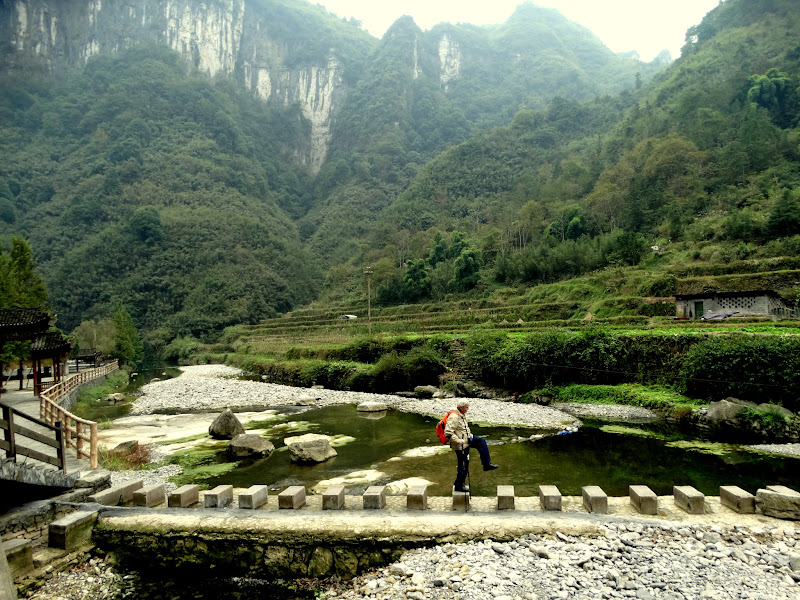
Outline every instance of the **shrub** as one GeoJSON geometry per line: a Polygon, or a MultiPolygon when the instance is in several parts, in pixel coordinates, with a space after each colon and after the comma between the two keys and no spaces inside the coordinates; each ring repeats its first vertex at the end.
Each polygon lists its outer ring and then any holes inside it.
{"type": "Polygon", "coordinates": [[[679,384],[683,393],[696,397],[715,399],[731,396],[761,402],[766,398],[780,403],[795,412],[800,406],[800,339],[782,337],[760,337],[744,335],[740,336],[716,336],[708,338],[690,348],[685,356],[679,377],[679,384]]]}

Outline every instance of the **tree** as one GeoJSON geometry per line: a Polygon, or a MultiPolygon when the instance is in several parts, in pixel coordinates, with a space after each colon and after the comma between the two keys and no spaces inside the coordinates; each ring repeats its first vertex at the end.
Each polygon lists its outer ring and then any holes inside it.
{"type": "Polygon", "coordinates": [[[770,215],[766,227],[766,232],[769,238],[785,237],[800,234],[800,204],[792,195],[789,190],[785,190],[782,195],[778,198],[770,215]]]}
{"type": "Polygon", "coordinates": [[[454,276],[451,282],[451,287],[458,290],[466,290],[475,287],[480,280],[480,272],[483,262],[480,250],[474,247],[464,249],[454,263],[454,276]]]}
{"type": "Polygon", "coordinates": [[[151,245],[160,241],[164,238],[163,226],[161,220],[158,210],[152,206],[145,206],[136,209],[130,223],[131,230],[135,236],[147,245],[151,245]]]}
{"type": "Polygon", "coordinates": [[[447,246],[443,238],[442,232],[437,230],[434,237],[433,246],[428,257],[428,262],[432,268],[434,267],[439,263],[447,259],[447,246]]]}
{"type": "Polygon", "coordinates": [[[98,321],[90,320],[84,321],[77,327],[72,332],[70,339],[74,349],[84,350],[91,349],[98,350],[105,356],[111,356],[114,352],[116,345],[116,328],[114,320],[109,318],[105,318],[98,321]]]}
{"type": "Polygon", "coordinates": [[[143,345],[141,341],[137,330],[130,315],[120,302],[118,303],[113,319],[115,330],[113,356],[117,358],[124,364],[133,364],[143,358],[143,345]]]}
{"type": "Polygon", "coordinates": [[[404,296],[411,301],[416,301],[430,295],[432,288],[432,283],[426,267],[426,261],[423,259],[408,261],[407,268],[404,278],[404,296]]]}

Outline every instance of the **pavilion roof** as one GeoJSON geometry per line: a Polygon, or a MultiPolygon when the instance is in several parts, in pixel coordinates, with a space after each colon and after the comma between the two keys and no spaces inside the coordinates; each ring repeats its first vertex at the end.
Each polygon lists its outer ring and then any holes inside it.
{"type": "Polygon", "coordinates": [[[33,339],[39,334],[44,333],[48,328],[52,316],[45,310],[32,308],[15,308],[0,309],[0,341],[14,340],[33,339]]]}

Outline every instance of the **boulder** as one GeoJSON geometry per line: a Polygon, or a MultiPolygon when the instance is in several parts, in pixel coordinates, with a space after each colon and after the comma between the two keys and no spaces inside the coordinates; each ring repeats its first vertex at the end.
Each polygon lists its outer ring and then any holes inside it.
{"type": "Polygon", "coordinates": [[[138,451],[139,447],[139,444],[137,440],[130,440],[121,443],[116,446],[110,450],[110,454],[117,456],[125,456],[130,455],[138,451]]]}
{"type": "Polygon", "coordinates": [[[307,393],[303,393],[297,398],[296,405],[300,406],[304,406],[313,405],[317,403],[315,402],[321,398],[307,393]]]}
{"type": "Polygon", "coordinates": [[[731,424],[735,425],[739,423],[738,418],[738,414],[746,408],[756,408],[757,405],[751,402],[744,401],[730,397],[717,402],[710,402],[706,416],[708,420],[715,424],[731,424]]]}
{"type": "Polygon", "coordinates": [[[453,394],[457,397],[471,397],[473,394],[473,386],[469,383],[457,380],[451,382],[453,394]]]}
{"type": "Polygon", "coordinates": [[[756,505],[763,515],[781,519],[800,520],[800,493],[783,486],[768,486],[768,489],[758,489],[756,495],[756,505]]]}
{"type": "Polygon", "coordinates": [[[245,431],[241,423],[230,409],[226,408],[213,422],[209,428],[209,434],[216,439],[232,439],[238,435],[244,434],[245,431]]]}
{"type": "Polygon", "coordinates": [[[330,445],[330,437],[318,434],[304,434],[306,435],[289,437],[284,439],[284,443],[288,448],[291,462],[306,463],[316,463],[323,462],[333,457],[337,456],[337,452],[330,445]]]}
{"type": "Polygon", "coordinates": [[[125,394],[121,393],[113,393],[109,394],[103,398],[107,403],[112,405],[125,400],[125,394]]]}
{"type": "Polygon", "coordinates": [[[362,412],[378,412],[387,410],[387,406],[384,402],[374,401],[367,401],[360,403],[357,407],[357,411],[362,412]]]}
{"type": "Polygon", "coordinates": [[[416,396],[420,398],[432,398],[439,390],[436,386],[428,385],[424,385],[422,386],[416,386],[414,389],[416,396]]]}
{"type": "Polygon", "coordinates": [[[768,403],[762,403],[757,406],[758,410],[766,412],[771,412],[779,414],[785,417],[793,417],[793,412],[779,405],[768,403]]]}
{"type": "Polygon", "coordinates": [[[230,456],[238,458],[247,457],[270,456],[274,450],[274,446],[272,442],[256,434],[242,434],[236,436],[228,443],[227,452],[230,456]]]}

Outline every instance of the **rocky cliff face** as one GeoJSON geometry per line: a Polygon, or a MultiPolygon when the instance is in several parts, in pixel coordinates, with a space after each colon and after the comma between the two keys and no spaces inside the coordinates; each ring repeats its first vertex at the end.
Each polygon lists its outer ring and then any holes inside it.
{"type": "Polygon", "coordinates": [[[289,47],[270,36],[270,22],[259,6],[244,0],[222,0],[203,2],[191,0],[148,0],[132,3],[121,0],[78,0],[74,2],[48,2],[44,0],[10,0],[0,5],[0,33],[10,44],[14,51],[13,60],[7,62],[18,66],[31,59],[43,61],[54,73],[73,66],[83,66],[90,57],[100,54],[118,52],[139,43],[156,43],[166,45],[185,56],[198,69],[211,77],[222,75],[232,76],[265,101],[285,105],[298,103],[311,125],[311,138],[307,155],[298,157],[314,173],[319,170],[326,157],[332,120],[347,94],[341,59],[332,51],[324,59],[298,61],[289,47]]]}

